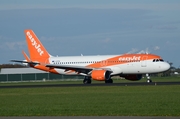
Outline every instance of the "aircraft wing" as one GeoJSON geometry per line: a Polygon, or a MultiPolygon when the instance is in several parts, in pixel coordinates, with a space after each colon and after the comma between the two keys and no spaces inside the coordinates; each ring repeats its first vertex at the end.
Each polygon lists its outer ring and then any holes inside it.
{"type": "Polygon", "coordinates": [[[110,69],[106,68],[100,68],[86,67],[82,66],[68,65],[61,65],[51,64],[47,64],[46,67],[55,68],[64,69],[68,71],[69,70],[73,70],[77,72],[84,73],[88,74],[89,72],[95,69],[104,69],[110,71],[112,71],[110,69]]]}
{"type": "Polygon", "coordinates": [[[91,71],[92,69],[93,71],[93,68],[81,66],[67,65],[61,65],[51,64],[47,64],[46,67],[55,68],[64,69],[68,71],[69,70],[73,70],[77,72],[87,73],[91,71]]]}

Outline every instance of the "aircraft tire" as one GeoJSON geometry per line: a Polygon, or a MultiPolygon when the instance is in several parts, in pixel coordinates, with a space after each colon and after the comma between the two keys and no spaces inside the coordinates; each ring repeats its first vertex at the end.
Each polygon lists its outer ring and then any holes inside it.
{"type": "Polygon", "coordinates": [[[107,80],[105,80],[105,83],[113,83],[113,80],[111,79],[107,80]]]}
{"type": "Polygon", "coordinates": [[[91,84],[91,79],[84,79],[83,82],[85,84],[91,84]]]}
{"type": "Polygon", "coordinates": [[[153,80],[149,79],[148,78],[147,83],[152,83],[152,81],[153,80]]]}

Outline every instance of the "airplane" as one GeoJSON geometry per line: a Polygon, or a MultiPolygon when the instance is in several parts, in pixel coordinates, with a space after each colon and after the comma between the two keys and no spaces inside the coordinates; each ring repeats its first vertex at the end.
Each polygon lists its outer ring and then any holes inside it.
{"type": "Polygon", "coordinates": [[[29,58],[23,50],[22,52],[25,58],[25,60],[10,60],[13,62],[25,63],[29,66],[37,69],[52,73],[66,75],[83,75],[84,77],[83,83],[86,84],[91,84],[91,80],[103,81],[106,83],[113,83],[112,77],[115,76],[119,76],[124,78],[128,80],[135,81],[140,80],[144,74],[146,74],[147,80],[147,82],[153,82],[150,78],[149,74],[163,72],[169,69],[170,67],[169,63],[165,62],[160,56],[153,54],[133,54],[111,55],[103,55],[85,56],[81,55],[81,56],[60,56],[55,57],[49,54],[38,38],[35,34],[32,29],[26,29],[25,31],[24,29],[27,44],[30,57],[29,58]]]}

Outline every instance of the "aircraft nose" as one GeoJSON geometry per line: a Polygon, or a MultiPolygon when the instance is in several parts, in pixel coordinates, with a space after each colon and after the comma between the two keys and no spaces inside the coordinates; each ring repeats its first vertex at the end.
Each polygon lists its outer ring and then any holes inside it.
{"type": "Polygon", "coordinates": [[[163,67],[163,68],[165,71],[169,69],[170,68],[170,64],[166,62],[164,62],[163,67]]]}

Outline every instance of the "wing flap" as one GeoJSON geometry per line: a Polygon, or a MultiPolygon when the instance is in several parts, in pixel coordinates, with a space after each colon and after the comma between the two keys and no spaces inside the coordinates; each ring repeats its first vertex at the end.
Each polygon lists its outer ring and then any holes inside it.
{"type": "Polygon", "coordinates": [[[93,68],[81,66],[67,65],[61,65],[51,64],[47,64],[46,67],[55,68],[63,69],[76,70],[89,70],[89,71],[93,70],[93,68]]]}

